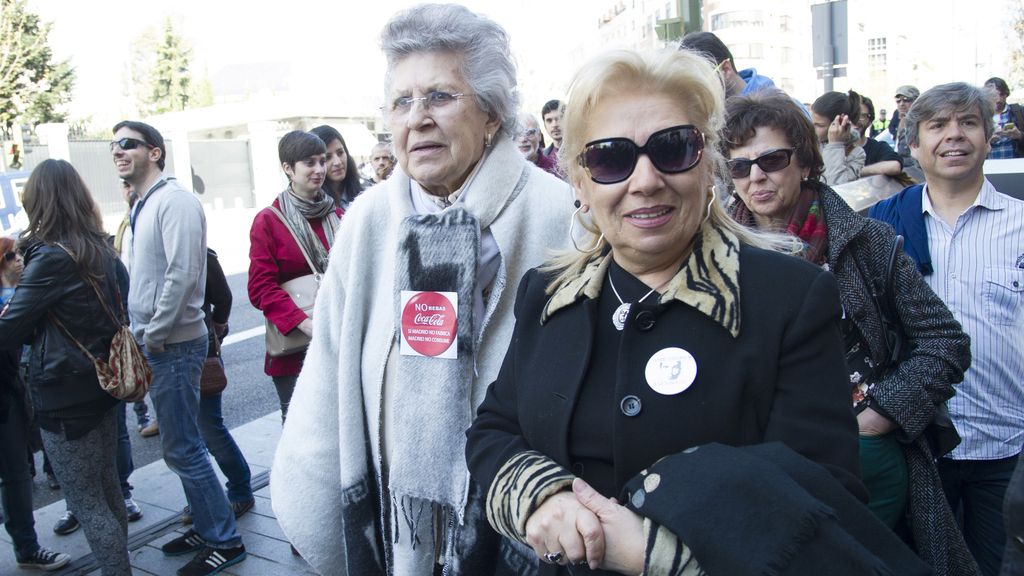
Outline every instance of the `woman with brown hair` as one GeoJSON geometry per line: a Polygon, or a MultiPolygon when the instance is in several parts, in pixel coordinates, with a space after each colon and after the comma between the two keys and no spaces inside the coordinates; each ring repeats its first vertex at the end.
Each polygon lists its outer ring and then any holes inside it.
{"type": "MultiPolygon", "coordinates": [[[[295,304],[281,285],[291,280],[312,274],[321,276],[327,268],[328,254],[333,243],[342,213],[331,196],[325,193],[326,171],[326,145],[318,136],[307,132],[293,131],[286,134],[279,143],[279,159],[289,181],[288,187],[278,195],[271,205],[257,214],[250,230],[250,265],[248,275],[248,291],[250,302],[283,334],[295,331],[312,336],[312,318],[295,304]]],[[[274,356],[268,351],[263,369],[272,379],[279,397],[283,422],[286,418],[292,394],[305,357],[305,350],[274,356]]]]}
{"type": "Polygon", "coordinates": [[[106,358],[117,327],[108,319],[99,295],[110,310],[122,309],[127,290],[127,273],[103,231],[101,215],[84,182],[71,164],[62,160],[46,160],[33,171],[24,188],[23,205],[30,222],[20,241],[26,265],[16,291],[0,314],[0,349],[30,344],[26,378],[45,447],[71,509],[76,511],[103,576],[131,574],[127,548],[127,517],[116,466],[117,427],[113,409],[120,402],[101,389],[92,362],[77,346],[72,337],[96,357],[106,358]]]}
{"type": "Polygon", "coordinates": [[[727,104],[723,141],[736,191],[730,214],[740,223],[761,231],[784,232],[800,240],[799,257],[835,275],[844,312],[841,322],[851,402],[858,415],[860,474],[870,494],[869,507],[887,527],[911,532],[916,552],[939,574],[970,575],[977,571],[944,496],[932,451],[923,433],[941,405],[954,394],[953,385],[960,382],[971,360],[969,339],[944,303],[924,281],[911,260],[897,248],[893,229],[855,212],[820,178],[827,167],[820,154],[814,127],[788,97],[774,95],[731,98],[727,104]]]}

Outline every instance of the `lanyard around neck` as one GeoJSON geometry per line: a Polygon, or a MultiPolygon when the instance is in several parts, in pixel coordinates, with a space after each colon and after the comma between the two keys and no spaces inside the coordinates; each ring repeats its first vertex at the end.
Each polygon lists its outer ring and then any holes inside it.
{"type": "Polygon", "coordinates": [[[161,178],[158,182],[156,182],[144,196],[136,201],[131,212],[130,223],[133,234],[135,233],[135,225],[143,207],[146,201],[160,188],[168,183],[165,179],[161,178]]]}

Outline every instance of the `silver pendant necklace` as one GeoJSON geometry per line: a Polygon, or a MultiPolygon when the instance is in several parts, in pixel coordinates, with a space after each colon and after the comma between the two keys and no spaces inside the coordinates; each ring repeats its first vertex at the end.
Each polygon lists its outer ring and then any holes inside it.
{"type": "MultiPolygon", "coordinates": [[[[614,326],[619,332],[623,330],[632,304],[623,301],[614,284],[610,269],[607,277],[614,294],[620,303],[614,312],[611,319],[614,326]]],[[[653,287],[649,292],[639,299],[637,303],[642,302],[658,289],[653,287]]]]}

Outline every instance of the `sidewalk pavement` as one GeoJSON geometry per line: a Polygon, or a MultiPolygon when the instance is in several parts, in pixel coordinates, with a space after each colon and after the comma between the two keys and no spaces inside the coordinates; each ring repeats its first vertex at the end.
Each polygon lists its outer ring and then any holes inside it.
{"type": "MultiPolygon", "coordinates": [[[[281,430],[280,412],[276,411],[232,430],[232,434],[249,463],[252,472],[256,501],[255,508],[238,520],[238,526],[248,553],[247,560],[220,573],[228,576],[247,576],[316,574],[307,564],[291,554],[290,546],[279,526],[271,508],[268,483],[269,471],[281,430]]],[[[143,518],[129,525],[128,539],[133,574],[137,576],[169,576],[189,561],[190,556],[165,557],[159,549],[162,544],[184,533],[188,529],[179,522],[186,500],[178,477],[160,460],[134,471],[129,481],[134,485],[133,496],[144,512],[143,518]]],[[[66,510],[62,500],[35,511],[36,529],[41,546],[70,554],[74,560],[64,570],[53,573],[61,576],[99,576],[99,571],[81,528],[69,536],[58,536],[52,532],[52,527],[66,510]]],[[[23,575],[38,572],[17,569],[9,534],[0,530],[0,575],[7,576],[23,575]]],[[[224,478],[214,463],[214,467],[223,482],[224,478]]]]}

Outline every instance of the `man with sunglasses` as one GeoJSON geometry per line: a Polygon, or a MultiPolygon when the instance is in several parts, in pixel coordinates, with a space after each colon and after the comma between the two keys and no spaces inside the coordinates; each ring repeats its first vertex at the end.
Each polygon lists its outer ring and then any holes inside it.
{"type": "Polygon", "coordinates": [[[993,130],[993,105],[982,90],[962,82],[936,86],[919,96],[902,121],[913,154],[925,175],[925,184],[911,187],[871,208],[870,216],[888,222],[906,239],[905,251],[914,259],[927,284],[943,299],[971,339],[972,362],[954,396],[948,402],[948,411],[963,441],[938,462],[938,471],[952,509],[962,508],[963,531],[967,544],[985,576],[998,574],[1006,536],[1003,527],[1003,500],[1024,436],[1024,345],[1024,202],[998,192],[982,171],[993,130]]]}
{"type": "Polygon", "coordinates": [[[150,125],[132,120],[116,124],[110,149],[117,174],[139,194],[131,210],[129,224],[131,229],[129,309],[133,331],[141,345],[154,374],[149,393],[160,421],[162,447],[166,463],[180,478],[193,515],[194,528],[161,546],[165,555],[174,556],[200,551],[177,575],[198,576],[213,574],[244,559],[246,555],[229,502],[212,467],[198,427],[199,381],[208,346],[207,330],[202,309],[206,280],[206,221],[202,206],[196,197],[180,185],[176,179],[164,175],[166,149],[162,135],[150,125]]]}
{"type": "Polygon", "coordinates": [[[913,103],[919,97],[920,91],[913,85],[903,85],[896,90],[895,101],[897,109],[894,113],[889,125],[889,130],[894,139],[896,152],[900,155],[905,168],[916,168],[917,164],[910,152],[905,131],[900,120],[905,117],[913,103]]]}

